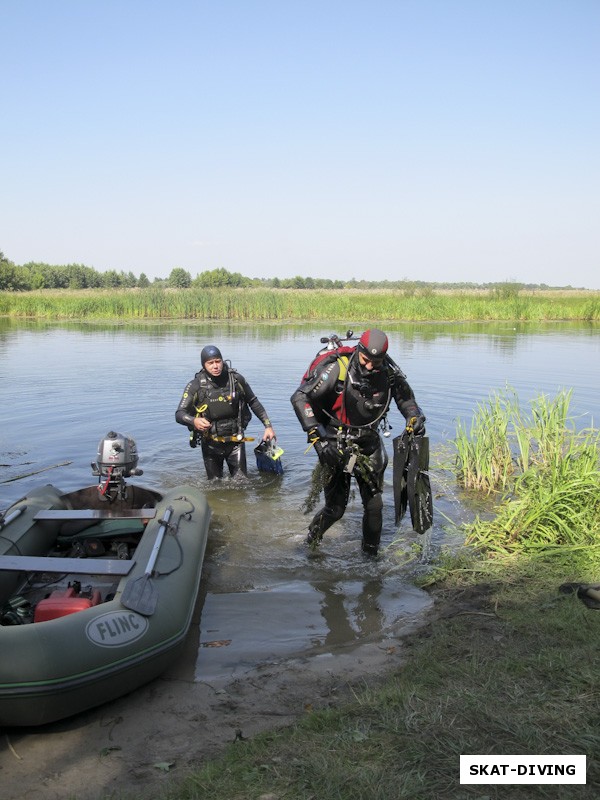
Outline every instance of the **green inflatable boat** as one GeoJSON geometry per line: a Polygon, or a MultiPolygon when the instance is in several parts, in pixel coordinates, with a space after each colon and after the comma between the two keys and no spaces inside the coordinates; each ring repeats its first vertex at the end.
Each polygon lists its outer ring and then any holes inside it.
{"type": "Polygon", "coordinates": [[[198,594],[211,513],[205,497],[197,488],[185,484],[162,492],[127,484],[124,478],[139,474],[135,441],[111,431],[99,444],[98,461],[92,465],[100,483],[65,494],[49,484],[32,491],[0,515],[0,727],[40,725],[65,718],[124,695],[158,676],[178,657],[188,632],[198,594]]]}

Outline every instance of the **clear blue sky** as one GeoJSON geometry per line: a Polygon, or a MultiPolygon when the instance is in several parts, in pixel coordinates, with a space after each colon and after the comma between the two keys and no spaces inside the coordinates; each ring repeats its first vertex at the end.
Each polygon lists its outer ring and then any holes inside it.
{"type": "Polygon", "coordinates": [[[195,274],[219,267],[251,277],[315,277],[489,282],[507,280],[600,288],[600,0],[245,0],[0,0],[0,249],[12,262],[81,263],[93,267],[166,278],[175,266],[195,274]]]}

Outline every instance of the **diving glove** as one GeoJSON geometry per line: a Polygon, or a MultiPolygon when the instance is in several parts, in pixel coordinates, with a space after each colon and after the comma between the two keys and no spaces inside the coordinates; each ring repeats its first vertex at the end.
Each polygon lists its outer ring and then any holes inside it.
{"type": "Polygon", "coordinates": [[[341,466],[342,460],[342,455],[331,442],[327,440],[323,441],[320,440],[314,443],[315,449],[321,462],[333,468],[341,466]]]}
{"type": "Polygon", "coordinates": [[[323,425],[320,424],[308,431],[307,438],[309,443],[314,445],[317,454],[322,464],[325,464],[333,468],[340,467],[342,460],[342,454],[327,437],[326,431],[323,425]]]}
{"type": "Polygon", "coordinates": [[[425,427],[426,417],[421,413],[417,413],[412,415],[407,418],[406,425],[407,430],[412,432],[416,436],[421,436],[425,435],[426,431],[425,427]]]}

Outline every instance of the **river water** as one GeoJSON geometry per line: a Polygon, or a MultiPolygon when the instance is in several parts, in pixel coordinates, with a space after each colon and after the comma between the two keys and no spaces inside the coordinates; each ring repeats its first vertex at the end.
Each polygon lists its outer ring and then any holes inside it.
{"type": "MultiPolygon", "coordinates": [[[[410,582],[418,563],[402,564],[419,538],[411,529],[409,516],[394,529],[391,465],[385,477],[383,552],[377,560],[367,560],[360,551],[361,508],[358,496],[352,498],[345,517],[328,532],[317,556],[308,556],[304,541],[309,518],[303,511],[315,461],[288,401],[324,335],[346,332],[341,326],[266,324],[59,324],[0,320],[0,511],[39,484],[52,483],[65,492],[95,482],[90,469],[100,439],[111,429],[136,439],[144,475],[134,482],[157,488],[189,482],[203,486],[213,513],[198,611],[200,643],[194,669],[197,680],[241,673],[257,664],[305,652],[325,652],[387,635],[428,607],[429,597],[410,582]],[[270,415],[283,453],[284,476],[257,472],[251,442],[248,446],[249,480],[246,485],[205,481],[200,451],[189,448],[187,430],[174,422],[174,413],[185,384],[199,368],[200,349],[211,342],[246,377],[270,415]]],[[[553,398],[562,389],[573,389],[571,412],[580,428],[600,420],[600,327],[589,324],[404,324],[387,325],[391,354],[404,371],[428,419],[434,499],[434,525],[428,541],[431,552],[460,538],[459,526],[475,513],[454,483],[450,467],[457,418],[466,422],[492,392],[513,388],[524,407],[541,392],[553,398]]],[[[394,407],[389,417],[393,437],[402,431],[402,419],[394,407]]],[[[253,418],[246,433],[259,437],[263,427],[253,418]]]]}

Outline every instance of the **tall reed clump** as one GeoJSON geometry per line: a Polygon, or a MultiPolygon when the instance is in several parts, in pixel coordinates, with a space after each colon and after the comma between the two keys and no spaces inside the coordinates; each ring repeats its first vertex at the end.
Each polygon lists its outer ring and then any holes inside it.
{"type": "Polygon", "coordinates": [[[483,491],[489,494],[493,491],[506,489],[514,470],[508,430],[510,418],[514,408],[514,401],[505,395],[495,394],[484,404],[478,404],[469,432],[460,418],[457,423],[457,435],[454,441],[457,450],[456,467],[458,481],[463,487],[483,491]]]}
{"type": "Polygon", "coordinates": [[[460,423],[455,441],[457,449],[456,469],[459,482],[465,487],[502,492],[502,497],[491,520],[478,519],[468,527],[465,543],[493,554],[502,555],[545,550],[555,548],[600,546],[600,434],[596,428],[578,432],[569,414],[572,391],[562,391],[553,401],[542,395],[532,401],[531,416],[523,414],[515,397],[496,395],[487,405],[479,407],[468,434],[460,423]]]}

